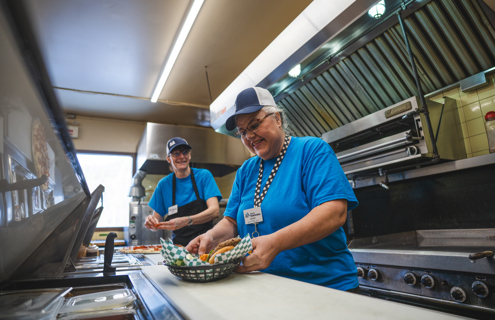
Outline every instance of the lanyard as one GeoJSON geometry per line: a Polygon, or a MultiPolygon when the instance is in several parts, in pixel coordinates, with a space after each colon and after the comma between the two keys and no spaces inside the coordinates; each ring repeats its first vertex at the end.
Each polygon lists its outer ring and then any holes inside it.
{"type": "Polygon", "coordinates": [[[263,201],[266,194],[276,174],[285,155],[290,141],[290,136],[286,135],[284,141],[282,149],[275,162],[275,164],[266,182],[260,197],[260,190],[261,186],[264,167],[264,162],[262,159],[260,162],[259,173],[255,191],[254,204],[255,207],[260,207],[262,201],[263,201]]]}
{"type": "MultiPolygon", "coordinates": [[[[282,149],[276,160],[273,168],[266,182],[260,197],[260,192],[263,174],[264,166],[264,161],[262,158],[260,162],[259,173],[258,178],[255,190],[254,203],[254,207],[260,207],[262,202],[263,201],[268,190],[271,185],[276,174],[286,153],[290,140],[290,136],[286,135],[284,141],[282,149]]],[[[259,237],[259,233],[257,230],[257,223],[254,223],[255,229],[253,233],[253,238],[256,233],[259,237]]]]}

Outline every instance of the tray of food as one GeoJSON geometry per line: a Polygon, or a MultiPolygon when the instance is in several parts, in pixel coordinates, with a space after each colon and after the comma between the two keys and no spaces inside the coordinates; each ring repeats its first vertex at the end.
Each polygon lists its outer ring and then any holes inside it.
{"type": "Polygon", "coordinates": [[[146,254],[161,253],[162,245],[143,245],[139,246],[133,246],[123,247],[122,249],[116,250],[121,253],[132,254],[138,254],[136,253],[146,254]]]}

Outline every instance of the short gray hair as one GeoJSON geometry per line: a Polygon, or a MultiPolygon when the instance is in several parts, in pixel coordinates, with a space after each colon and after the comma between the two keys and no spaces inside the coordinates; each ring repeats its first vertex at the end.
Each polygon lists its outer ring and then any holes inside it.
{"type": "Polygon", "coordinates": [[[288,132],[289,130],[287,121],[284,110],[279,107],[275,105],[276,106],[265,106],[260,110],[263,110],[266,114],[271,113],[279,113],[280,115],[282,127],[283,131],[288,134],[288,132]]]}

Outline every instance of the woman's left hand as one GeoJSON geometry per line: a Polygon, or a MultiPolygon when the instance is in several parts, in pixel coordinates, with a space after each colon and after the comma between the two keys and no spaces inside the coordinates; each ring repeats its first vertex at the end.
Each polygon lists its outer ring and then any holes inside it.
{"type": "Polygon", "coordinates": [[[171,220],[159,223],[156,228],[159,229],[172,230],[177,230],[187,226],[190,220],[186,217],[177,217],[179,218],[171,219],[171,220]]]}
{"type": "Polygon", "coordinates": [[[252,239],[253,250],[251,254],[243,260],[242,265],[237,268],[235,272],[244,273],[260,270],[268,268],[271,263],[274,259],[281,251],[276,244],[277,244],[276,239],[271,235],[266,236],[262,236],[252,239]]]}

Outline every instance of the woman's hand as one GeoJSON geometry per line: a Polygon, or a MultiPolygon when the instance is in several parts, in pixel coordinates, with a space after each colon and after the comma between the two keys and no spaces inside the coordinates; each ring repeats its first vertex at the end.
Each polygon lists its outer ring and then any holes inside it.
{"type": "Polygon", "coordinates": [[[156,229],[175,230],[177,230],[187,226],[189,222],[189,221],[188,217],[177,217],[179,218],[171,219],[171,220],[159,223],[156,227],[156,229]]]}
{"type": "Polygon", "coordinates": [[[159,224],[159,220],[155,217],[152,215],[148,215],[146,218],[144,226],[149,229],[154,230],[158,229],[156,228],[157,224],[159,224]]]}
{"type": "Polygon", "coordinates": [[[235,272],[244,273],[265,269],[269,267],[271,263],[274,259],[281,251],[277,243],[276,239],[271,235],[266,236],[262,236],[252,239],[253,250],[251,254],[243,260],[242,265],[237,268],[235,272]]]}
{"type": "Polygon", "coordinates": [[[220,220],[214,227],[205,233],[195,238],[186,246],[186,250],[192,253],[204,254],[212,249],[222,241],[232,238],[237,236],[237,228],[236,221],[229,217],[224,217],[224,219],[220,220]]]}
{"type": "Polygon", "coordinates": [[[204,233],[190,241],[188,245],[186,246],[186,250],[192,253],[196,253],[200,255],[204,254],[212,249],[213,249],[214,242],[212,237],[208,233],[204,233]]]}

